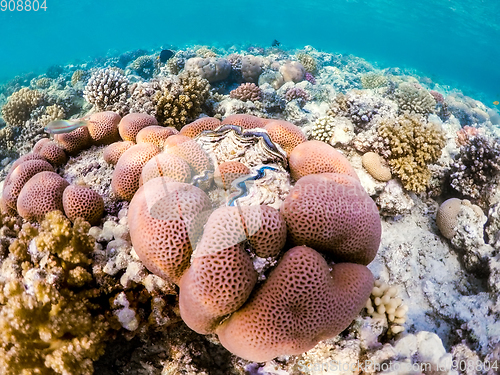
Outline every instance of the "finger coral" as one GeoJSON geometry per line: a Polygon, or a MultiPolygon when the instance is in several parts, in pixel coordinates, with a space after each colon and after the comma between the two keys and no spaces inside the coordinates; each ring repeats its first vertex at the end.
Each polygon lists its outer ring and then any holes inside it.
{"type": "Polygon", "coordinates": [[[9,257],[3,264],[3,268],[11,270],[0,282],[0,367],[5,375],[34,374],[89,375],[93,373],[93,361],[97,360],[104,352],[104,344],[109,326],[103,315],[96,311],[96,304],[91,302],[92,295],[88,290],[91,286],[91,253],[94,247],[94,242],[87,234],[89,225],[77,219],[73,227],[60,212],[51,212],[42,223],[40,231],[28,225],[23,227],[22,235],[11,245],[9,257]],[[18,271],[23,264],[22,274],[18,271]]]}
{"type": "Polygon", "coordinates": [[[421,192],[425,191],[429,183],[431,174],[428,165],[437,161],[441,155],[445,142],[444,133],[440,126],[431,122],[427,122],[422,116],[405,114],[396,118],[384,118],[379,121],[378,134],[384,139],[390,150],[390,156],[388,161],[392,171],[401,181],[405,189],[417,192],[421,192]]]}
{"type": "Polygon", "coordinates": [[[127,97],[128,87],[129,83],[127,78],[122,73],[117,70],[108,68],[96,70],[91,76],[86,86],[85,85],[84,96],[85,100],[94,106],[97,111],[113,110],[115,105],[121,102],[125,102],[127,97]]]}
{"type": "Polygon", "coordinates": [[[230,97],[233,98],[238,99],[242,101],[257,101],[261,100],[262,94],[262,90],[258,86],[253,83],[243,83],[235,89],[230,92],[230,97]]]}
{"type": "Polygon", "coordinates": [[[283,354],[300,354],[312,348],[320,341],[335,336],[345,329],[366,303],[373,286],[373,276],[366,267],[358,264],[346,263],[334,264],[330,272],[329,266],[319,253],[312,249],[304,246],[299,246],[287,251],[265,282],[243,307],[234,313],[217,328],[216,332],[223,346],[236,355],[251,361],[264,362],[283,354]]]}
{"type": "Polygon", "coordinates": [[[208,97],[209,84],[207,80],[199,77],[197,74],[190,71],[179,75],[179,88],[175,90],[170,90],[166,89],[156,96],[157,103],[156,108],[156,116],[158,123],[164,126],[172,126],[179,130],[190,121],[196,119],[202,112],[202,106],[208,97]]]}
{"type": "Polygon", "coordinates": [[[321,173],[303,177],[297,181],[282,205],[281,210],[286,220],[291,241],[297,245],[305,245],[332,256],[335,261],[358,263],[367,265],[373,260],[378,250],[381,236],[381,223],[376,205],[357,180],[347,175],[335,173],[321,173]]]}
{"type": "Polygon", "coordinates": [[[290,169],[292,178],[298,180],[304,176],[315,173],[340,173],[348,175],[357,179],[356,173],[346,158],[339,152],[329,145],[320,141],[313,140],[301,143],[292,150],[289,156],[290,169]]]}

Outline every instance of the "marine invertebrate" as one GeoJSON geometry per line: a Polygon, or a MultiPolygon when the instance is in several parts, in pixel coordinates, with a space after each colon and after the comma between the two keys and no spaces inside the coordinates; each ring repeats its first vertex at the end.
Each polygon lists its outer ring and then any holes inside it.
{"type": "Polygon", "coordinates": [[[307,139],[301,128],[287,121],[281,120],[271,120],[266,124],[264,128],[273,142],[279,144],[283,148],[285,152],[289,155],[296,146],[308,140],[307,139]]]}
{"type": "Polygon", "coordinates": [[[156,116],[159,124],[166,126],[172,126],[179,130],[190,121],[196,119],[202,111],[202,107],[208,97],[209,84],[207,80],[199,77],[196,73],[190,71],[179,75],[179,91],[172,91],[166,90],[156,95],[156,116]]]}
{"type": "Polygon", "coordinates": [[[343,330],[359,312],[369,296],[373,283],[373,276],[365,266],[348,263],[334,264],[330,272],[327,262],[314,250],[304,246],[298,246],[286,252],[281,260],[271,273],[261,288],[257,290],[243,307],[234,313],[217,328],[216,332],[223,346],[238,356],[249,360],[263,362],[283,354],[300,354],[312,348],[321,340],[335,336],[343,330]],[[337,306],[346,307],[341,310],[337,306]]]}
{"type": "Polygon", "coordinates": [[[305,70],[307,72],[312,74],[317,73],[318,68],[318,64],[316,59],[310,55],[302,52],[297,54],[297,60],[301,63],[305,70]]]}
{"type": "Polygon", "coordinates": [[[69,184],[68,182],[56,173],[49,171],[43,171],[36,174],[24,185],[19,194],[17,201],[17,210],[20,216],[29,221],[36,221],[41,222],[47,213],[56,210],[63,211],[63,207],[62,198],[64,190],[69,184]]]}
{"type": "Polygon", "coordinates": [[[271,70],[267,70],[260,74],[260,75],[258,79],[258,85],[261,86],[267,83],[268,84],[276,90],[278,90],[285,82],[283,77],[281,73],[277,71],[271,70]]]}
{"type": "Polygon", "coordinates": [[[256,116],[245,114],[235,114],[225,117],[220,125],[230,124],[240,126],[244,129],[263,128],[265,125],[264,120],[256,116]]]}
{"type": "Polygon", "coordinates": [[[305,80],[309,82],[313,85],[317,84],[316,83],[316,79],[311,73],[307,72],[306,71],[304,78],[305,80]]]}
{"type": "Polygon", "coordinates": [[[144,165],[160,151],[158,147],[149,143],[141,143],[133,146],[126,150],[120,157],[113,173],[111,188],[114,194],[115,194],[121,199],[129,201],[132,199],[139,187],[139,179],[144,165]]]}
{"type": "Polygon", "coordinates": [[[387,85],[389,81],[387,77],[381,74],[373,73],[369,73],[362,76],[361,77],[361,82],[364,89],[375,89],[387,85]]]}
{"type": "Polygon", "coordinates": [[[282,205],[281,210],[287,222],[289,236],[294,244],[309,246],[331,256],[335,261],[358,263],[368,265],[376,255],[379,246],[381,234],[381,226],[377,207],[373,201],[360,184],[358,180],[345,174],[333,173],[321,173],[301,177],[292,189],[282,205]]]}
{"type": "Polygon", "coordinates": [[[73,225],[59,212],[52,212],[47,215],[39,230],[29,225],[25,225],[18,239],[11,245],[8,260],[3,263],[4,269],[10,270],[8,277],[2,278],[0,292],[0,323],[2,327],[0,343],[0,367],[4,373],[10,375],[26,373],[49,374],[65,374],[72,375],[93,373],[93,362],[104,353],[104,344],[109,325],[93,300],[96,295],[88,292],[91,288],[92,272],[90,265],[94,242],[87,234],[91,226],[79,219],[73,225]],[[21,264],[24,270],[19,272],[21,264]]]}
{"type": "Polygon", "coordinates": [[[206,217],[203,213],[210,211],[211,205],[209,198],[201,189],[185,183],[173,182],[163,176],[149,181],[140,188],[131,201],[128,216],[131,237],[134,248],[141,260],[148,269],[158,275],[177,284],[182,275],[189,265],[192,251],[192,247],[200,233],[206,217]]]}
{"type": "Polygon", "coordinates": [[[464,146],[469,140],[470,137],[474,137],[480,134],[480,129],[473,127],[469,126],[465,126],[458,131],[457,132],[457,136],[455,140],[456,143],[458,147],[464,146]]]}
{"type": "Polygon", "coordinates": [[[305,76],[305,70],[303,66],[300,62],[294,61],[289,61],[280,67],[279,71],[283,77],[285,82],[292,82],[297,83],[303,80],[305,76]]]}
{"type": "Polygon", "coordinates": [[[479,198],[488,194],[497,184],[497,180],[500,170],[500,166],[498,161],[500,157],[500,144],[496,139],[492,139],[482,135],[476,135],[469,138],[466,144],[460,147],[460,152],[456,155],[452,165],[450,177],[452,187],[463,194],[472,198],[479,198]]]}
{"type": "Polygon", "coordinates": [[[365,306],[367,313],[374,318],[380,318],[387,322],[389,335],[393,336],[404,331],[404,327],[402,326],[406,320],[406,314],[408,310],[408,306],[404,304],[399,296],[399,292],[397,287],[389,285],[378,280],[375,280],[371,294],[365,306]]]}
{"type": "Polygon", "coordinates": [[[184,126],[179,133],[179,134],[193,138],[205,130],[213,130],[217,128],[221,123],[219,119],[211,117],[203,117],[196,120],[195,121],[184,126]]]}
{"type": "Polygon", "coordinates": [[[168,137],[174,135],[179,134],[178,130],[172,127],[167,127],[151,125],[145,128],[141,129],[137,134],[136,139],[137,144],[146,143],[150,143],[155,145],[160,148],[163,148],[164,144],[168,137]]]}
{"type": "Polygon", "coordinates": [[[262,90],[254,83],[243,83],[235,89],[230,92],[230,97],[244,101],[257,101],[261,100],[262,94],[262,90]]]}
{"type": "Polygon", "coordinates": [[[2,108],[2,116],[8,126],[21,126],[29,119],[33,111],[39,107],[43,106],[47,100],[46,96],[41,92],[37,90],[31,90],[27,88],[21,88],[21,89],[13,93],[8,99],[7,103],[2,108]]]}
{"type": "Polygon", "coordinates": [[[104,149],[103,156],[104,159],[107,163],[115,165],[118,161],[122,154],[127,150],[135,144],[131,141],[121,141],[119,142],[115,142],[109,145],[104,149]]]}
{"type": "Polygon", "coordinates": [[[210,169],[211,163],[206,153],[198,143],[188,137],[180,135],[174,135],[169,138],[165,144],[164,153],[173,154],[178,156],[185,160],[190,166],[194,170],[195,174],[200,174],[210,169]]]}
{"type": "Polygon", "coordinates": [[[285,98],[288,102],[293,100],[297,100],[299,106],[303,107],[308,100],[310,99],[310,95],[304,90],[302,88],[296,87],[292,87],[285,92],[285,98]]]}
{"type": "Polygon", "coordinates": [[[114,105],[120,102],[125,102],[127,97],[128,87],[129,83],[127,78],[117,70],[107,68],[109,69],[100,69],[93,72],[84,90],[84,97],[86,101],[94,105],[95,109],[98,111],[112,110],[114,105]]]}
{"type": "Polygon", "coordinates": [[[104,202],[102,197],[93,190],[85,186],[79,185],[68,185],[63,192],[62,201],[65,215],[73,222],[79,217],[88,222],[92,225],[96,225],[100,220],[104,211],[104,202]]]}
{"type": "Polygon", "coordinates": [[[27,160],[17,165],[12,165],[11,170],[6,178],[3,188],[2,195],[4,202],[10,209],[17,210],[17,200],[22,189],[27,182],[36,174],[45,171],[49,171],[53,172],[54,168],[46,160],[33,160],[27,160]]]}
{"type": "Polygon", "coordinates": [[[378,133],[385,141],[389,148],[391,153],[388,160],[392,173],[399,177],[405,189],[412,191],[419,192],[425,191],[428,185],[430,177],[430,173],[428,165],[436,161],[440,156],[445,143],[444,133],[440,126],[431,122],[427,122],[422,116],[405,114],[396,118],[382,118],[379,123],[378,133]]]}
{"type": "Polygon", "coordinates": [[[335,147],[338,144],[346,146],[350,144],[354,137],[354,125],[347,117],[339,117],[325,116],[317,119],[314,123],[309,133],[309,139],[325,142],[335,147]]]}
{"type": "Polygon", "coordinates": [[[259,81],[259,76],[262,74],[264,62],[260,56],[255,56],[249,55],[241,57],[241,70],[240,68],[242,78],[244,82],[254,83],[259,81]]]}
{"type": "Polygon", "coordinates": [[[436,104],[436,100],[434,98],[429,92],[418,85],[407,82],[403,82],[398,87],[395,93],[395,97],[399,108],[400,113],[406,113],[426,115],[434,112],[436,104]]]}
{"type": "Polygon", "coordinates": [[[124,141],[130,141],[135,142],[136,140],[137,133],[145,127],[153,125],[157,125],[158,123],[155,117],[144,113],[129,113],[121,119],[118,125],[118,130],[121,137],[124,141]]]}
{"type": "Polygon", "coordinates": [[[222,58],[210,57],[202,58],[204,57],[195,57],[187,60],[184,67],[185,71],[189,71],[193,72],[203,79],[205,79],[211,83],[224,80],[228,77],[231,71],[231,66],[230,62],[226,59],[222,58]]]}
{"type": "Polygon", "coordinates": [[[90,146],[92,140],[88,129],[85,125],[72,131],[68,133],[54,134],[54,139],[62,148],[66,152],[70,155],[74,155],[90,146]]]}
{"type": "Polygon", "coordinates": [[[223,162],[216,167],[214,174],[214,180],[217,185],[225,190],[229,190],[233,181],[237,179],[250,173],[250,169],[243,164],[237,161],[226,161],[228,162],[223,162]]]}
{"type": "Polygon", "coordinates": [[[144,56],[140,56],[133,61],[130,66],[131,69],[135,70],[138,75],[146,79],[152,77],[155,70],[155,61],[152,57],[145,55],[144,56]]]}
{"type": "Polygon", "coordinates": [[[383,162],[383,158],[379,155],[373,152],[368,152],[362,155],[362,165],[368,172],[372,177],[379,181],[389,181],[392,177],[391,172],[389,167],[385,166],[383,162]]]}
{"type": "Polygon", "coordinates": [[[48,141],[43,144],[37,153],[53,165],[58,166],[66,163],[67,159],[66,155],[63,149],[59,147],[57,143],[53,141],[48,141]]]}
{"type": "Polygon", "coordinates": [[[320,141],[313,140],[301,143],[293,149],[289,156],[290,172],[291,176],[294,180],[298,180],[304,176],[315,173],[340,173],[348,175],[358,180],[358,178],[354,170],[347,159],[339,152],[329,145],[320,141]]]}
{"type": "Polygon", "coordinates": [[[74,71],[71,78],[71,85],[74,86],[78,83],[80,82],[84,82],[89,76],[89,72],[84,70],[78,69],[74,71]]]}
{"type": "Polygon", "coordinates": [[[118,129],[118,125],[121,119],[121,118],[117,113],[110,111],[102,112],[95,113],[89,116],[88,123],[87,127],[91,138],[93,143],[99,145],[103,145],[110,144],[119,140],[120,138],[118,129]]]}
{"type": "Polygon", "coordinates": [[[168,177],[174,181],[183,182],[187,183],[191,181],[191,168],[183,159],[173,154],[168,154],[162,153],[152,157],[143,167],[141,175],[142,183],[145,183],[150,180],[157,177],[168,177]]]}

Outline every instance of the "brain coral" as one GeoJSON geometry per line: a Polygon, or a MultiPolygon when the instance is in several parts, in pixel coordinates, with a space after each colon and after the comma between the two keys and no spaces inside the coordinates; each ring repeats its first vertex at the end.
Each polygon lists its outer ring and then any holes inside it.
{"type": "Polygon", "coordinates": [[[6,205],[15,210],[17,207],[17,199],[22,189],[28,180],[38,173],[45,171],[54,171],[53,167],[45,160],[27,160],[17,166],[13,166],[14,170],[9,175],[4,184],[2,196],[6,205]]]}
{"type": "Polygon", "coordinates": [[[194,120],[201,114],[203,106],[208,97],[209,91],[209,84],[207,80],[201,78],[195,73],[189,71],[179,75],[179,90],[175,91],[166,89],[156,96],[157,103],[156,108],[156,117],[159,124],[166,126],[173,126],[179,130],[190,121],[194,120]]]}
{"type": "Polygon", "coordinates": [[[204,212],[209,213],[211,209],[211,203],[208,197],[201,189],[185,183],[173,182],[164,176],[147,181],[137,192],[130,203],[128,217],[131,239],[135,250],[140,259],[150,271],[173,282],[178,283],[182,275],[189,265],[192,251],[192,245],[200,234],[203,225],[208,215],[203,215],[204,212]]]}
{"type": "Polygon", "coordinates": [[[65,215],[73,222],[79,217],[87,221],[92,225],[97,225],[102,217],[104,210],[104,205],[103,198],[98,193],[87,187],[76,185],[69,185],[64,191],[62,201],[65,215]]]}
{"type": "Polygon", "coordinates": [[[118,125],[119,134],[124,141],[131,141],[135,142],[137,134],[140,130],[148,126],[153,125],[158,125],[157,121],[155,117],[144,113],[130,113],[123,117],[120,121],[118,125]]]}
{"type": "Polygon", "coordinates": [[[292,150],[289,156],[290,169],[292,178],[297,180],[306,175],[317,173],[342,173],[358,179],[356,173],[346,158],[339,152],[329,145],[320,141],[313,140],[301,143],[292,150]]]}
{"type": "Polygon", "coordinates": [[[84,97],[86,101],[94,105],[98,111],[102,111],[112,109],[114,104],[125,101],[127,96],[129,82],[125,76],[116,69],[99,69],[92,74],[84,90],[84,97]]]}
{"type": "Polygon", "coordinates": [[[114,194],[115,194],[121,199],[130,201],[133,197],[139,187],[139,179],[144,165],[160,151],[155,145],[147,143],[135,145],[125,151],[119,159],[113,172],[111,187],[114,194]]]}
{"type": "Polygon", "coordinates": [[[264,128],[268,133],[272,141],[280,145],[285,151],[289,155],[296,146],[302,143],[308,141],[302,130],[297,126],[287,121],[281,120],[271,120],[266,124],[264,128]]]}
{"type": "Polygon", "coordinates": [[[209,157],[199,144],[191,138],[180,135],[175,135],[166,140],[164,152],[169,154],[173,154],[178,156],[185,160],[194,171],[196,175],[202,173],[210,169],[211,163],[209,157]]]}
{"type": "Polygon", "coordinates": [[[39,107],[45,104],[46,98],[44,94],[39,91],[26,88],[22,88],[11,95],[6,103],[2,108],[2,116],[6,123],[11,126],[22,126],[28,119],[29,121],[32,112],[39,107]]]}
{"type": "Polygon", "coordinates": [[[147,162],[143,167],[141,175],[142,183],[145,183],[150,180],[157,177],[168,177],[174,181],[189,183],[191,179],[191,168],[183,159],[175,155],[162,153],[163,154],[156,155],[147,162]]]}
{"type": "Polygon", "coordinates": [[[219,119],[211,117],[203,117],[198,119],[191,123],[184,126],[181,130],[179,134],[193,138],[205,130],[213,130],[222,124],[219,119]]]}
{"type": "Polygon", "coordinates": [[[231,183],[236,179],[250,173],[250,169],[245,165],[237,161],[230,161],[221,163],[217,166],[214,172],[214,180],[217,185],[221,188],[228,190],[231,188],[231,183]]]}
{"type": "Polygon", "coordinates": [[[223,58],[208,57],[208,58],[195,57],[187,60],[184,69],[187,71],[191,71],[195,73],[204,79],[208,80],[209,83],[220,81],[226,79],[229,75],[231,71],[231,65],[229,61],[223,58]]]}
{"type": "Polygon", "coordinates": [[[47,213],[56,210],[63,211],[63,207],[62,198],[64,190],[69,184],[66,180],[54,172],[44,171],[33,176],[23,187],[19,195],[17,203],[17,210],[20,216],[29,221],[36,221],[41,222],[47,213]]]}
{"type": "Polygon", "coordinates": [[[436,105],[436,101],[432,95],[429,92],[418,85],[406,82],[399,85],[399,86],[395,93],[395,97],[399,107],[400,112],[405,112],[417,114],[427,115],[434,112],[436,105]]]}
{"type": "Polygon", "coordinates": [[[255,292],[243,307],[234,313],[217,328],[216,332],[223,346],[235,354],[247,360],[262,362],[270,360],[278,356],[300,354],[314,347],[319,341],[336,336],[349,325],[365,304],[373,287],[373,277],[370,271],[363,265],[347,263],[334,264],[331,269],[319,253],[308,247],[301,246],[288,250],[261,287],[255,292]]]}
{"type": "Polygon", "coordinates": [[[286,220],[290,238],[294,244],[308,246],[332,256],[335,261],[359,263],[367,265],[373,260],[378,250],[381,236],[381,225],[377,207],[373,201],[360,184],[358,180],[347,175],[335,173],[324,173],[305,176],[299,179],[283,203],[281,210],[286,220]]]}
{"type": "Polygon", "coordinates": [[[258,82],[260,74],[262,73],[264,62],[260,56],[256,56],[248,55],[250,56],[245,56],[241,58],[241,75],[244,82],[251,82],[255,83],[258,82]]]}
{"type": "Polygon", "coordinates": [[[264,128],[265,125],[264,120],[256,116],[245,114],[234,114],[226,117],[221,123],[221,125],[229,124],[241,126],[244,129],[260,128],[264,128]]]}
{"type": "Polygon", "coordinates": [[[257,101],[261,100],[262,94],[262,90],[258,86],[253,83],[243,83],[235,89],[230,92],[230,97],[233,98],[238,99],[242,101],[257,101]]]}
{"type": "Polygon", "coordinates": [[[422,192],[426,190],[431,176],[428,165],[437,161],[441,154],[445,143],[445,138],[444,133],[440,126],[431,122],[427,122],[422,116],[405,114],[396,118],[382,118],[379,123],[378,134],[384,139],[390,150],[389,164],[393,173],[399,177],[405,189],[417,192],[422,192]]]}
{"type": "Polygon", "coordinates": [[[142,129],[138,133],[136,137],[136,141],[138,144],[145,143],[150,143],[155,145],[160,148],[163,148],[164,144],[169,136],[179,134],[179,131],[172,127],[168,127],[158,126],[153,125],[142,129]]]}
{"type": "Polygon", "coordinates": [[[89,131],[87,127],[83,126],[68,133],[58,134],[54,134],[54,140],[70,155],[75,155],[80,152],[80,151],[89,147],[91,143],[91,139],[89,131]]]}
{"type": "Polygon", "coordinates": [[[109,145],[104,149],[103,153],[103,157],[106,162],[113,165],[117,164],[119,159],[123,153],[134,145],[134,142],[130,141],[123,141],[119,142],[115,142],[109,145]]]}
{"type": "Polygon", "coordinates": [[[38,152],[38,153],[54,166],[58,166],[66,163],[67,159],[66,155],[64,151],[56,142],[52,141],[47,141],[49,142],[45,142],[38,152]]]}
{"type": "Polygon", "coordinates": [[[120,139],[119,134],[118,127],[121,117],[117,113],[110,111],[100,112],[90,115],[88,122],[88,130],[91,138],[94,144],[101,145],[110,144],[120,139]]]}

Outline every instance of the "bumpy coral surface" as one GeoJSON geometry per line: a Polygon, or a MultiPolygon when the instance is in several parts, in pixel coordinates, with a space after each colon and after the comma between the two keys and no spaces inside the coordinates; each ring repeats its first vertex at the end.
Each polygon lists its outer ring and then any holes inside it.
{"type": "Polygon", "coordinates": [[[32,111],[45,103],[45,96],[40,91],[23,88],[11,95],[8,101],[2,108],[2,115],[7,124],[13,126],[21,126],[30,118],[32,111]]]}
{"type": "Polygon", "coordinates": [[[260,88],[253,83],[243,83],[235,89],[230,92],[230,97],[244,101],[257,101],[261,100],[262,92],[260,88]]]}
{"type": "Polygon", "coordinates": [[[127,78],[120,72],[114,69],[99,69],[92,74],[84,90],[84,97],[89,103],[93,104],[98,111],[112,110],[114,105],[120,102],[124,102],[126,99],[129,83],[127,78]]]}

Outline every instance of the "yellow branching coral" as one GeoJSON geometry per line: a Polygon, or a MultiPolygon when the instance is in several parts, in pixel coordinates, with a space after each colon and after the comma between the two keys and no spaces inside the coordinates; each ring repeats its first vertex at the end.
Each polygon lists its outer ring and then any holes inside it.
{"type": "Polygon", "coordinates": [[[297,59],[303,66],[306,71],[312,74],[316,73],[318,69],[318,65],[316,59],[308,54],[304,53],[298,53],[297,55],[297,59]]]}
{"type": "Polygon", "coordinates": [[[374,73],[370,73],[365,75],[361,76],[361,82],[364,89],[373,89],[382,87],[388,84],[389,81],[387,77],[383,75],[374,73]]]}
{"type": "Polygon", "coordinates": [[[8,102],[2,107],[2,114],[7,125],[14,126],[22,126],[28,119],[29,121],[32,112],[39,107],[45,104],[46,99],[44,94],[37,90],[31,90],[27,88],[22,88],[10,96],[8,102]]]}
{"type": "Polygon", "coordinates": [[[445,143],[445,138],[443,130],[437,125],[427,121],[423,116],[405,114],[394,119],[390,117],[382,118],[379,123],[378,132],[388,146],[391,154],[388,161],[391,168],[392,173],[399,177],[406,190],[417,192],[421,192],[425,191],[428,185],[431,175],[428,165],[437,161],[440,156],[445,143]]]}
{"type": "Polygon", "coordinates": [[[157,102],[157,119],[160,125],[176,127],[179,130],[187,123],[197,118],[202,111],[202,106],[208,97],[209,89],[209,84],[207,80],[203,79],[191,72],[187,72],[179,75],[180,91],[175,88],[167,89],[159,94],[154,98],[157,102]]]}
{"type": "Polygon", "coordinates": [[[90,268],[90,255],[95,242],[86,234],[90,227],[88,223],[77,220],[73,226],[59,211],[48,213],[39,230],[28,224],[24,225],[17,240],[9,247],[10,253],[2,265],[2,273],[5,277],[0,283],[0,367],[5,375],[34,374],[93,374],[93,362],[104,352],[104,338],[109,326],[103,315],[96,312],[97,305],[90,301],[99,294],[89,283],[92,279],[90,268]]]}

